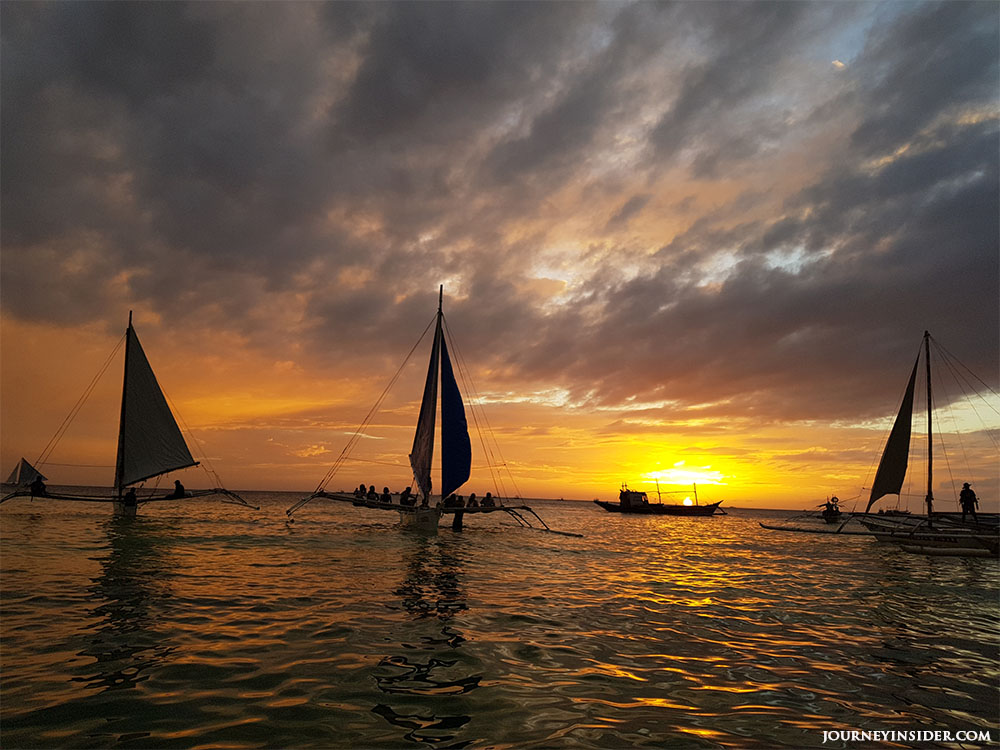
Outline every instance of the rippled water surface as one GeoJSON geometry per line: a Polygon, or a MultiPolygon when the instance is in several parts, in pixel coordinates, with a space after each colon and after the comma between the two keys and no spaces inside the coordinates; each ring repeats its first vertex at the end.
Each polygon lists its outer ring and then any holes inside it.
{"type": "Polygon", "coordinates": [[[859,537],[829,538],[764,531],[756,523],[781,514],[746,510],[708,519],[619,517],[586,503],[537,502],[532,505],[553,528],[585,534],[578,539],[519,529],[499,514],[468,519],[465,531],[427,538],[398,529],[395,515],[315,502],[287,523],[283,511],[298,495],[247,493],[260,512],[219,504],[159,504],[135,519],[112,519],[104,507],[14,500],[0,508],[0,738],[4,747],[272,748],[416,748],[820,747],[824,730],[989,730],[996,741],[1000,684],[998,605],[1000,577],[996,560],[916,557],[859,537]]]}

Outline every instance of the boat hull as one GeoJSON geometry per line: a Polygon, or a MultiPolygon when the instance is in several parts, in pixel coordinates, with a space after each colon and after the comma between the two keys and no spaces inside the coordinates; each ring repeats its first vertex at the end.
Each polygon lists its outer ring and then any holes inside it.
{"type": "Polygon", "coordinates": [[[136,517],[137,513],[137,505],[133,504],[127,505],[116,500],[113,503],[113,512],[115,516],[126,517],[136,517]]]}
{"type": "Polygon", "coordinates": [[[716,513],[722,501],[705,505],[689,505],[652,503],[632,506],[623,508],[620,503],[615,503],[604,501],[594,500],[594,503],[610,512],[616,513],[644,515],[699,516],[710,516],[716,513]]]}
{"type": "Polygon", "coordinates": [[[880,542],[896,544],[906,551],[930,555],[955,556],[974,556],[995,557],[1000,556],[1000,536],[994,526],[976,524],[961,524],[942,515],[931,518],[914,516],[892,518],[865,516],[858,519],[874,538],[880,542]]]}
{"type": "Polygon", "coordinates": [[[415,508],[399,509],[400,524],[405,528],[427,534],[437,534],[441,515],[440,509],[436,507],[425,508],[417,507],[415,508]]]}

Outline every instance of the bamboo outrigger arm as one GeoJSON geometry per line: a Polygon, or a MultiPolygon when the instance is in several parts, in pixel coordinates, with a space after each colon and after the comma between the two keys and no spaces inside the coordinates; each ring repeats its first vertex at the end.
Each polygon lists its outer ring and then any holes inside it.
{"type": "MultiPolygon", "coordinates": [[[[439,507],[440,513],[444,515],[471,514],[469,515],[503,512],[507,513],[522,527],[573,537],[582,537],[583,535],[570,532],[557,531],[550,528],[533,509],[526,505],[514,506],[497,505],[499,506],[453,507],[439,507]],[[541,526],[536,526],[519,511],[530,513],[541,526]]],[[[422,506],[411,506],[388,503],[357,497],[350,493],[343,492],[331,493],[320,490],[300,500],[286,510],[286,515],[290,517],[299,509],[316,498],[322,498],[378,510],[386,510],[407,513],[416,513],[422,506]]]]}
{"type": "MultiPolygon", "coordinates": [[[[221,495],[225,498],[222,502],[229,504],[241,505],[250,509],[259,510],[259,506],[252,505],[236,493],[222,488],[214,488],[202,490],[186,491],[184,495],[179,497],[171,494],[141,498],[137,498],[137,505],[153,502],[175,500],[184,500],[215,495],[221,495]]],[[[70,501],[107,503],[120,502],[121,498],[114,496],[93,496],[53,492],[47,492],[43,494],[34,494],[28,489],[12,492],[0,499],[0,504],[16,497],[30,497],[34,499],[45,499],[70,501]]]]}

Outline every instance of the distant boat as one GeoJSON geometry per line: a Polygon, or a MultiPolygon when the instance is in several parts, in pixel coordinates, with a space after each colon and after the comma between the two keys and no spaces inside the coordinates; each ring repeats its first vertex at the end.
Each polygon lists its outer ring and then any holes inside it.
{"type": "Polygon", "coordinates": [[[843,519],[843,514],[839,507],[839,499],[835,496],[820,505],[823,509],[821,516],[824,521],[829,524],[838,523],[843,519]]]}
{"type": "MultiPolygon", "coordinates": [[[[872,486],[865,512],[851,514],[834,533],[871,535],[880,541],[897,543],[903,551],[927,554],[971,556],[999,556],[998,514],[977,513],[978,520],[965,520],[955,513],[942,513],[934,510],[933,480],[933,406],[929,332],[925,331],[920,349],[908,380],[900,408],[885,444],[872,486]],[[873,506],[887,495],[900,496],[909,462],[915,384],[922,350],[926,375],[927,427],[926,516],[893,509],[871,513],[873,506]],[[843,531],[852,520],[858,522],[866,531],[843,531]]],[[[815,533],[813,529],[759,524],[766,529],[815,533]]]]}
{"type": "MultiPolygon", "coordinates": [[[[235,493],[222,488],[205,490],[162,492],[139,496],[136,485],[169,472],[198,465],[193,458],[162,392],[134,329],[131,311],[125,337],[125,356],[117,454],[113,496],[102,496],[52,492],[37,486],[18,489],[0,499],[1,503],[16,497],[25,497],[90,502],[111,502],[116,515],[135,516],[138,505],[156,501],[195,498],[221,494],[228,502],[253,507],[235,493]]],[[[29,481],[29,485],[42,475],[22,458],[12,478],[26,467],[37,474],[29,481]]]]}
{"type": "Polygon", "coordinates": [[[6,484],[24,487],[29,486],[38,479],[45,481],[48,479],[43,475],[23,457],[22,457],[17,464],[9,476],[5,483],[6,484]]]}
{"type": "MultiPolygon", "coordinates": [[[[389,494],[387,503],[382,501],[383,494],[364,494],[360,492],[327,492],[323,488],[346,457],[354,439],[347,444],[341,457],[315,492],[287,509],[286,514],[290,516],[313,499],[320,498],[349,503],[356,506],[398,512],[401,525],[435,535],[442,515],[451,515],[453,530],[461,530],[466,515],[505,512],[522,526],[535,528],[525,514],[529,514],[541,524],[542,530],[573,536],[579,535],[553,531],[528,505],[507,506],[498,498],[469,507],[455,495],[470,477],[472,458],[471,444],[463,399],[456,380],[444,333],[443,290],[441,286],[430,358],[409,461],[417,491],[405,496],[401,493],[389,494]],[[439,380],[441,425],[440,494],[434,494],[431,475],[439,388],[439,380]]],[[[361,433],[360,426],[354,437],[361,433]]]]}
{"type": "Polygon", "coordinates": [[[595,499],[594,503],[610,512],[628,514],[654,515],[691,516],[710,516],[719,511],[726,514],[720,507],[722,501],[704,505],[698,503],[696,485],[693,485],[694,502],[690,504],[680,503],[663,503],[660,497],[661,502],[649,503],[647,493],[630,490],[627,485],[623,483],[619,496],[619,503],[613,503],[595,499]]]}

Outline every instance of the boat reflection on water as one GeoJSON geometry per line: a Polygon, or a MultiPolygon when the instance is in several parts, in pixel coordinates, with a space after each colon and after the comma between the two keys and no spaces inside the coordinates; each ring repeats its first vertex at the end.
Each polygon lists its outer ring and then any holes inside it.
{"type": "Polygon", "coordinates": [[[100,560],[101,574],[93,580],[88,594],[95,605],[89,612],[96,622],[89,639],[89,645],[77,654],[96,659],[88,668],[94,670],[92,674],[74,678],[102,691],[131,689],[147,679],[152,670],[169,658],[174,649],[166,643],[162,634],[157,630],[155,612],[160,609],[159,604],[171,596],[170,583],[171,564],[163,540],[169,537],[159,533],[162,522],[148,518],[113,516],[104,522],[108,540],[107,556],[100,560]]]}
{"type": "Polygon", "coordinates": [[[385,656],[380,662],[375,677],[378,690],[392,698],[393,706],[381,702],[371,710],[393,725],[406,729],[405,740],[438,745],[456,740],[451,732],[469,723],[471,716],[462,714],[442,714],[438,711],[443,704],[453,708],[463,704],[453,699],[444,704],[439,699],[445,696],[455,698],[479,688],[482,674],[468,674],[469,659],[458,651],[466,640],[453,624],[452,617],[468,609],[466,594],[461,585],[463,560],[461,546],[466,542],[462,537],[440,538],[413,535],[413,547],[407,561],[407,576],[393,593],[398,595],[413,627],[400,630],[416,637],[400,644],[408,653],[385,656]]]}

